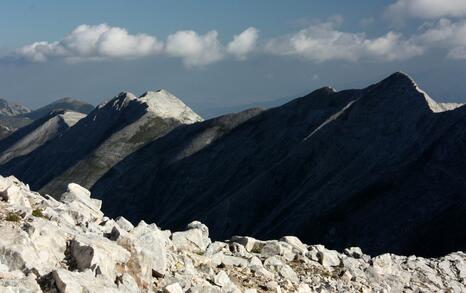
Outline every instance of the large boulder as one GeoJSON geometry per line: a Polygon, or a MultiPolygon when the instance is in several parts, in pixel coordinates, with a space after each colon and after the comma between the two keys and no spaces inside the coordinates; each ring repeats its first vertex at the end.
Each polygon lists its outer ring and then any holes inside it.
{"type": "Polygon", "coordinates": [[[100,200],[94,199],[90,197],[90,191],[79,185],[71,182],[68,186],[68,190],[60,197],[60,201],[67,204],[72,215],[76,222],[77,223],[83,223],[91,221],[96,220],[102,219],[103,214],[100,210],[102,204],[100,200]]]}
{"type": "Polygon", "coordinates": [[[193,252],[198,253],[204,253],[211,242],[209,235],[209,231],[207,227],[203,224],[196,221],[188,224],[186,231],[172,233],[172,241],[175,248],[180,251],[184,250],[193,252]]]}

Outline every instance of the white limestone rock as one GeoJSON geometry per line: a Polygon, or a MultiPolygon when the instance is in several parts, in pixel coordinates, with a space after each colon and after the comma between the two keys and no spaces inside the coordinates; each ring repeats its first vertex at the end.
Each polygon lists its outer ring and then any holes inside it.
{"type": "Polygon", "coordinates": [[[10,278],[0,278],[0,292],[5,293],[41,293],[43,292],[38,284],[35,279],[35,276],[31,275],[25,277],[20,277],[12,279],[10,278]]]}
{"type": "Polygon", "coordinates": [[[163,292],[167,293],[192,292],[254,292],[266,288],[268,292],[466,292],[466,254],[462,252],[452,253],[442,258],[430,259],[413,256],[408,257],[386,254],[371,258],[355,247],[345,249],[342,254],[319,245],[307,246],[295,237],[286,236],[278,240],[261,241],[248,237],[235,237],[226,243],[210,241],[208,228],[200,222],[189,223],[187,230],[173,233],[162,230],[154,224],[148,224],[142,221],[135,227],[128,225],[123,218],[111,219],[103,216],[100,210],[100,202],[92,200],[88,191],[73,185],[61,203],[33,192],[14,177],[4,178],[0,176],[0,186],[12,187],[17,198],[13,201],[0,201],[0,292],[41,292],[40,283],[43,288],[56,288],[60,292],[163,292]],[[32,209],[41,208],[45,217],[27,214],[17,222],[4,220],[6,214],[15,207],[21,208],[23,204],[29,204],[32,209]]]}
{"type": "Polygon", "coordinates": [[[187,225],[188,230],[181,232],[177,232],[173,233],[171,238],[174,245],[176,249],[181,250],[185,250],[200,253],[204,253],[211,242],[209,235],[208,228],[204,225],[199,222],[193,222],[187,225]]]}
{"type": "Polygon", "coordinates": [[[116,218],[116,222],[119,226],[120,227],[127,232],[129,232],[134,229],[134,225],[126,219],[124,217],[120,216],[116,218]]]}
{"type": "Polygon", "coordinates": [[[117,286],[113,281],[102,276],[96,276],[91,270],[87,270],[83,272],[71,272],[62,268],[57,270],[53,271],[52,275],[57,287],[61,293],[67,293],[84,292],[93,293],[108,292],[110,293],[125,292],[124,290],[120,290],[117,286]]]}
{"type": "Polygon", "coordinates": [[[61,196],[60,201],[67,204],[70,210],[71,214],[77,223],[81,223],[99,219],[102,219],[103,214],[100,210],[102,204],[100,200],[94,199],[90,197],[90,192],[86,189],[74,183],[70,183],[68,186],[68,190],[61,196]]]}
{"type": "Polygon", "coordinates": [[[166,293],[183,293],[183,291],[181,285],[178,283],[174,283],[169,285],[168,285],[164,287],[163,292],[166,293]]]}

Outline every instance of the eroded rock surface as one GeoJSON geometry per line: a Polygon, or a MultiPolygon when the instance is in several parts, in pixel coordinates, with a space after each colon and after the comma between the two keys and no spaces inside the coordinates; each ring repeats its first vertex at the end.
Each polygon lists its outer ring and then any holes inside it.
{"type": "Polygon", "coordinates": [[[30,191],[29,187],[13,177],[0,177],[0,292],[161,292],[170,293],[193,292],[382,292],[464,292],[466,288],[466,253],[457,252],[435,259],[387,254],[371,257],[356,247],[346,248],[343,253],[327,249],[321,245],[306,245],[293,235],[276,240],[263,241],[249,237],[237,236],[224,242],[210,240],[208,227],[198,221],[188,224],[185,231],[173,232],[160,229],[157,225],[141,222],[135,226],[121,216],[115,220],[105,217],[100,210],[101,202],[91,198],[90,192],[76,184],[71,184],[59,200],[30,191]]]}

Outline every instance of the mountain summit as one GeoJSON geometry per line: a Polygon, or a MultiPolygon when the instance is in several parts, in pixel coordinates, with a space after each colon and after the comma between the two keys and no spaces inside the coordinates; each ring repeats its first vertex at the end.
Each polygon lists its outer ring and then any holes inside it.
{"type": "Polygon", "coordinates": [[[208,224],[215,239],[223,239],[235,235],[251,235],[266,239],[278,237],[291,233],[309,242],[318,242],[339,249],[356,244],[372,254],[390,252],[406,254],[439,255],[464,248],[466,243],[456,232],[466,228],[466,222],[460,215],[466,213],[465,198],[461,191],[466,189],[465,180],[466,158],[461,150],[466,147],[466,122],[465,107],[447,108],[429,98],[408,75],[395,73],[382,81],[363,89],[339,91],[324,88],[279,107],[247,115],[243,113],[229,115],[221,124],[219,118],[192,125],[182,126],[155,140],[118,163],[92,187],[92,191],[103,201],[103,209],[111,215],[122,214],[135,222],[141,219],[153,220],[169,228],[178,229],[193,219],[199,219],[208,224]],[[240,115],[248,119],[236,119],[234,115],[240,115]]]}
{"type": "Polygon", "coordinates": [[[149,92],[139,97],[129,92],[123,92],[107,102],[101,104],[67,131],[46,145],[25,156],[17,158],[0,167],[3,173],[15,174],[29,182],[33,188],[40,189],[50,194],[59,194],[65,189],[67,184],[71,181],[90,187],[104,174],[118,162],[147,143],[165,134],[179,125],[197,122],[203,120],[177,98],[165,91],[149,92]]]}

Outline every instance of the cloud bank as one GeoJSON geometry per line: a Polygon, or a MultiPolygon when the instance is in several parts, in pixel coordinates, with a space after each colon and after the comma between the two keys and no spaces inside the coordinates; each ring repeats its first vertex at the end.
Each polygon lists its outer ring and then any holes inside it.
{"type": "Polygon", "coordinates": [[[369,38],[363,33],[352,33],[340,31],[336,28],[337,24],[332,22],[323,22],[325,23],[315,24],[290,35],[274,39],[268,41],[265,47],[266,51],[272,54],[298,56],[316,62],[323,62],[331,60],[357,61],[365,59],[384,61],[402,60],[420,55],[424,52],[423,48],[414,43],[408,39],[404,39],[400,33],[390,32],[382,36],[374,38],[369,38]]]}
{"type": "MultiPolygon", "coordinates": [[[[51,42],[36,42],[18,49],[14,53],[15,57],[33,62],[45,62],[51,60],[63,60],[70,63],[114,59],[133,59],[151,56],[179,58],[187,68],[202,67],[229,58],[245,60],[252,54],[262,54],[274,56],[288,56],[319,63],[336,60],[350,62],[368,61],[387,62],[404,60],[422,55],[431,50],[444,50],[446,58],[459,59],[466,59],[466,19],[451,20],[443,18],[426,23],[414,34],[406,36],[399,32],[390,31],[382,35],[370,36],[363,32],[349,32],[339,29],[343,21],[340,17],[327,21],[314,23],[296,32],[259,42],[259,30],[251,27],[236,35],[224,46],[220,40],[218,32],[213,30],[203,34],[190,30],[178,31],[170,35],[164,40],[159,40],[157,37],[145,34],[131,34],[126,29],[105,24],[93,25],[80,25],[59,41],[51,42]]],[[[413,0],[409,2],[399,0],[389,8],[398,10],[401,5],[410,5],[431,3],[427,0],[413,0]]],[[[455,4],[459,10],[464,5],[452,0],[446,0],[446,2],[455,4]]],[[[438,10],[436,15],[444,14],[450,11],[445,8],[442,12],[438,10]]]]}
{"type": "Polygon", "coordinates": [[[85,25],[81,25],[76,28],[62,40],[55,42],[37,42],[23,47],[17,50],[18,55],[34,62],[44,62],[50,59],[62,58],[68,61],[92,60],[96,60],[108,58],[128,58],[128,59],[157,54],[163,50],[163,43],[159,42],[155,37],[144,34],[131,35],[125,29],[117,27],[111,27],[106,24],[94,25],[96,26],[85,25]]]}
{"type": "Polygon", "coordinates": [[[396,21],[400,21],[406,18],[435,19],[445,17],[462,17],[466,16],[466,0],[398,0],[387,8],[386,15],[396,21]]]}
{"type": "Polygon", "coordinates": [[[235,36],[226,48],[219,42],[217,31],[210,31],[203,35],[190,30],[176,32],[168,36],[165,42],[159,41],[156,37],[145,34],[130,34],[126,29],[118,27],[112,27],[106,24],[88,25],[83,24],[77,27],[61,40],[54,42],[40,41],[20,48],[15,51],[16,56],[33,62],[44,62],[56,59],[62,59],[68,62],[95,61],[114,58],[123,59],[131,59],[149,56],[162,55],[181,58],[184,64],[189,67],[202,66],[219,61],[230,55],[243,59],[254,50],[258,37],[258,30],[252,27],[235,36]]]}
{"type": "Polygon", "coordinates": [[[414,38],[416,42],[430,48],[438,48],[447,50],[447,57],[454,59],[466,59],[466,20],[461,20],[456,22],[446,19],[440,19],[438,22],[427,29],[420,35],[414,38]]]}

